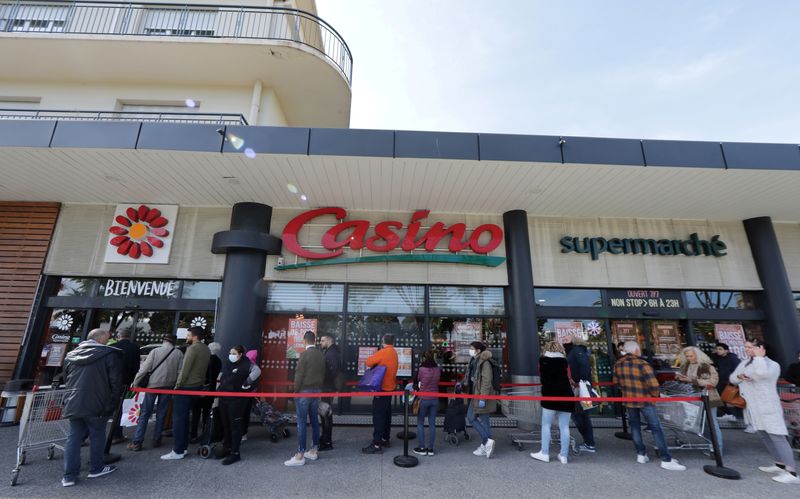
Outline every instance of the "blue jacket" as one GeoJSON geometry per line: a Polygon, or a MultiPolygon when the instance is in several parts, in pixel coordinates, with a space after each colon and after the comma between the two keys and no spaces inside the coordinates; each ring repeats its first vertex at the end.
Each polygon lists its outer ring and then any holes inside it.
{"type": "Polygon", "coordinates": [[[567,361],[569,365],[572,380],[576,383],[582,380],[592,382],[591,367],[589,357],[589,352],[587,347],[583,345],[565,344],[565,349],[567,352],[567,361]]]}

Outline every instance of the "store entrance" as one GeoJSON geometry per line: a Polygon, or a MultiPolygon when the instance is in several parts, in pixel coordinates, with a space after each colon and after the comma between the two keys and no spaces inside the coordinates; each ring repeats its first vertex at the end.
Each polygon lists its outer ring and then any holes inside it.
{"type": "Polygon", "coordinates": [[[653,366],[655,370],[666,370],[673,366],[681,351],[687,344],[684,321],[670,320],[637,320],[625,319],[623,320],[611,320],[611,332],[613,345],[618,349],[620,344],[629,341],[636,341],[642,347],[642,354],[653,366]]]}

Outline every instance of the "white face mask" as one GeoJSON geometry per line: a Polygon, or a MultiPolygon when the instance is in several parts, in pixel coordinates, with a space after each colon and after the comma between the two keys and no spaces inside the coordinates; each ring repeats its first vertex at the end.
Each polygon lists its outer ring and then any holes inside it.
{"type": "Polygon", "coordinates": [[[233,354],[229,354],[229,359],[231,363],[236,363],[239,359],[240,357],[237,355],[233,354]]]}
{"type": "Polygon", "coordinates": [[[477,351],[473,349],[470,349],[469,352],[470,357],[475,357],[477,355],[477,351]]]}

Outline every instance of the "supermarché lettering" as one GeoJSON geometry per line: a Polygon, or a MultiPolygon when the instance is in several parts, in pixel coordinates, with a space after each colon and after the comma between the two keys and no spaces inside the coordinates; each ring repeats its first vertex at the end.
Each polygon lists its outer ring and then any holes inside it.
{"type": "Polygon", "coordinates": [[[687,240],[682,240],[630,238],[576,237],[569,235],[562,237],[560,241],[562,253],[589,253],[592,260],[598,260],[601,253],[620,254],[648,254],[664,256],[675,256],[679,255],[690,256],[708,256],[721,257],[727,254],[727,245],[716,234],[709,240],[701,240],[696,233],[692,233],[687,240]]]}

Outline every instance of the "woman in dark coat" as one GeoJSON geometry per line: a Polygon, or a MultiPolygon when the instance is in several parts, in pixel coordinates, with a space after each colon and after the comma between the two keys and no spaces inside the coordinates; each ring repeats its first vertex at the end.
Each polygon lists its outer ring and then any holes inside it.
{"type": "MultiPolygon", "coordinates": [[[[227,465],[232,464],[240,460],[240,448],[244,427],[244,418],[250,416],[247,412],[248,398],[238,397],[220,397],[220,410],[224,429],[223,448],[220,457],[224,457],[222,464],[227,465]]],[[[250,389],[248,378],[250,371],[251,363],[245,355],[244,346],[238,345],[230,349],[228,360],[223,363],[223,370],[217,390],[221,392],[244,392],[250,389]]]]}
{"type": "MultiPolygon", "coordinates": [[[[543,397],[573,397],[574,393],[569,377],[568,364],[563,346],[559,342],[551,341],[545,345],[543,356],[539,360],[539,365],[543,397]]],[[[576,404],[570,401],[542,401],[542,422],[541,426],[542,446],[539,452],[530,454],[532,458],[545,462],[550,461],[549,450],[552,423],[556,418],[560,431],[560,440],[561,446],[558,458],[562,464],[566,464],[570,443],[569,423],[576,404]]]]}

